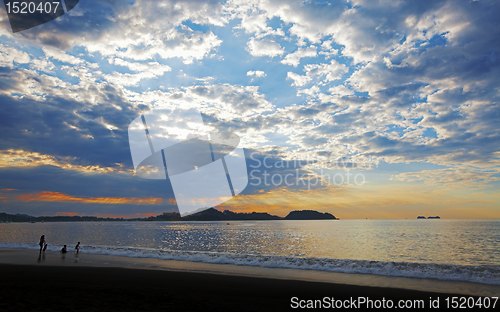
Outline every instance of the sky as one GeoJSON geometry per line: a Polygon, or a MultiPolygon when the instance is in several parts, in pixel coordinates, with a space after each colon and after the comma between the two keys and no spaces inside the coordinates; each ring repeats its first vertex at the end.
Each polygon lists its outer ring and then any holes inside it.
{"type": "Polygon", "coordinates": [[[104,217],[145,217],[178,210],[169,180],[146,180],[135,174],[128,141],[128,126],[135,118],[148,111],[176,107],[199,110],[210,129],[236,133],[245,151],[249,182],[243,192],[215,208],[240,212],[263,212],[283,216],[293,210],[309,209],[331,213],[341,219],[365,218],[386,219],[439,215],[443,218],[500,218],[500,56],[500,3],[491,1],[148,1],[84,0],[63,16],[39,26],[13,33],[3,4],[0,13],[0,212],[40,215],[92,215],[104,217]]]}

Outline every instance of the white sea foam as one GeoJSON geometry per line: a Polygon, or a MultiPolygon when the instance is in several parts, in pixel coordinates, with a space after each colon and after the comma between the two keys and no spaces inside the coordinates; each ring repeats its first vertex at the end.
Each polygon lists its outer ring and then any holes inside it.
{"type": "MultiPolygon", "coordinates": [[[[322,258],[240,254],[209,252],[179,251],[155,249],[126,247],[98,246],[85,245],[81,247],[82,252],[91,254],[120,256],[138,258],[152,258],[164,260],[173,260],[223,264],[228,264],[277,268],[286,268],[346,273],[355,273],[420,278],[429,278],[445,280],[475,282],[496,285],[500,285],[500,265],[480,265],[476,266],[468,265],[437,264],[408,262],[397,262],[322,258]]],[[[38,244],[12,243],[0,243],[0,248],[38,249],[38,244]]],[[[58,251],[60,247],[49,246],[48,251],[58,251]]]]}

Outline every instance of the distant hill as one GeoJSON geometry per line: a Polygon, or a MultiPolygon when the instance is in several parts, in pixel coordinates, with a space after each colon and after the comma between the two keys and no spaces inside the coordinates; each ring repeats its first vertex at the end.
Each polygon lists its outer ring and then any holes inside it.
{"type": "Polygon", "coordinates": [[[33,218],[35,217],[26,214],[22,214],[18,213],[14,215],[16,216],[25,217],[33,218]]]}
{"type": "Polygon", "coordinates": [[[300,211],[293,211],[288,214],[284,219],[287,220],[314,220],[333,219],[331,220],[337,219],[336,217],[329,213],[321,213],[316,211],[310,210],[304,210],[300,211]]]}
{"type": "MultiPolygon", "coordinates": [[[[132,219],[114,218],[101,218],[93,216],[45,216],[37,217],[31,216],[24,214],[15,214],[15,215],[4,213],[0,213],[0,222],[60,222],[83,221],[122,221],[126,220],[130,221],[132,219]]],[[[132,220],[138,220],[137,218],[132,220]]]]}
{"type": "Polygon", "coordinates": [[[308,220],[337,219],[329,213],[321,213],[313,210],[295,211],[291,212],[284,218],[266,213],[259,213],[255,212],[249,213],[239,213],[226,210],[222,212],[212,208],[205,210],[182,218],[179,213],[164,213],[155,217],[129,219],[119,218],[101,218],[93,216],[46,216],[36,217],[23,214],[18,214],[14,215],[5,213],[0,213],[0,222],[66,222],[89,221],[225,221],[248,220],[308,220]]]}
{"type": "Polygon", "coordinates": [[[249,213],[237,213],[227,210],[226,209],[223,213],[231,219],[234,220],[279,220],[283,218],[273,215],[271,215],[267,213],[259,213],[255,212],[249,213]]]}
{"type": "Polygon", "coordinates": [[[18,214],[14,215],[5,213],[0,213],[0,222],[28,222],[32,221],[36,219],[35,217],[23,214],[18,214]]]}
{"type": "Polygon", "coordinates": [[[271,215],[267,213],[258,213],[254,212],[250,213],[237,213],[227,210],[221,212],[213,208],[210,208],[201,212],[184,217],[180,217],[179,213],[165,213],[161,215],[154,217],[150,217],[145,220],[148,221],[218,221],[241,220],[278,220],[283,219],[277,216],[271,215]]]}

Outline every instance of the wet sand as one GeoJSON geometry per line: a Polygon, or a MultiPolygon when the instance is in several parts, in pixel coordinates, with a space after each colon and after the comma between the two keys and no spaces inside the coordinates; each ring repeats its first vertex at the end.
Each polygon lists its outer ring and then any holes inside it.
{"type": "Polygon", "coordinates": [[[425,309],[429,309],[429,299],[439,299],[441,308],[446,305],[444,299],[452,295],[461,296],[469,289],[480,289],[482,295],[498,295],[500,287],[469,283],[442,282],[445,288],[430,287],[431,291],[416,290],[403,286],[414,281],[419,289],[440,281],[398,278],[310,271],[209,264],[180,261],[128,258],[123,257],[69,253],[64,256],[55,252],[49,252],[43,257],[38,258],[38,250],[0,249],[0,311],[279,311],[293,310],[291,298],[296,296],[295,303],[299,300],[322,300],[326,297],[345,300],[352,298],[367,297],[371,300],[393,300],[396,305],[399,300],[423,300],[425,309]]]}

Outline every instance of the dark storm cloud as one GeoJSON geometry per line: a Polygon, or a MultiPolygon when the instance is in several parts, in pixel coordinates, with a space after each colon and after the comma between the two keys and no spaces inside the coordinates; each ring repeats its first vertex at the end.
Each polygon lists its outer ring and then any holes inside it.
{"type": "Polygon", "coordinates": [[[150,180],[123,173],[92,174],[50,166],[40,166],[32,168],[0,168],[0,174],[2,178],[0,182],[0,189],[17,189],[13,192],[3,192],[2,195],[10,199],[3,203],[2,211],[9,212],[19,212],[37,215],[48,213],[53,215],[58,211],[68,211],[92,215],[96,212],[120,215],[127,215],[131,213],[148,213],[175,210],[177,206],[168,199],[174,199],[171,185],[168,180],[150,180]],[[48,202],[42,201],[28,201],[17,199],[21,195],[36,195],[41,192],[48,192],[59,193],[79,198],[135,198],[143,199],[152,198],[163,198],[162,202],[156,205],[138,204],[111,204],[63,202],[53,201],[48,202]]]}
{"type": "Polygon", "coordinates": [[[0,149],[18,149],[56,156],[69,157],[75,157],[75,163],[89,165],[112,166],[116,163],[122,163],[130,169],[131,163],[127,130],[130,122],[139,115],[139,109],[135,108],[126,101],[120,91],[109,84],[99,89],[95,87],[87,91],[100,98],[99,104],[95,105],[83,102],[53,97],[47,97],[42,101],[36,101],[25,97],[20,99],[0,95],[0,128],[3,135],[0,139],[0,149]],[[107,128],[106,124],[112,125],[118,129],[112,130],[107,128]]]}
{"type": "Polygon", "coordinates": [[[31,193],[43,191],[59,192],[73,196],[86,197],[129,197],[146,198],[150,197],[173,198],[173,195],[170,184],[167,180],[153,180],[145,179],[126,173],[83,173],[78,171],[60,168],[52,166],[39,166],[30,168],[1,168],[0,171],[3,178],[0,182],[0,189],[17,189],[27,193],[31,193]]]}

